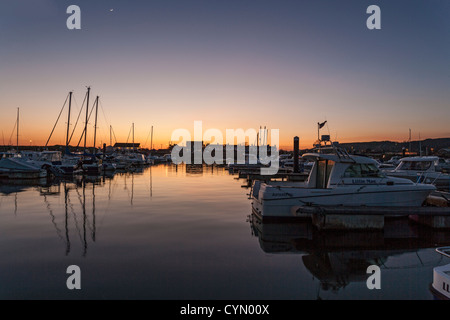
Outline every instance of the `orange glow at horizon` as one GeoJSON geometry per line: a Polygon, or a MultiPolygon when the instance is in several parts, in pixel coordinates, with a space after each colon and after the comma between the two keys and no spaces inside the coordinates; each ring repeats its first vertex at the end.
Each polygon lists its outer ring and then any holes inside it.
{"type": "MultiPolygon", "coordinates": [[[[192,141],[194,136],[193,121],[178,122],[176,127],[172,127],[173,123],[158,123],[155,120],[155,124],[142,125],[135,122],[134,142],[139,143],[141,148],[150,149],[152,140],[154,149],[166,149],[170,143],[176,143],[180,141],[171,141],[172,132],[176,129],[181,128],[185,129],[191,133],[192,141]],[[153,142],[151,135],[151,126],[153,126],[153,142]]],[[[388,141],[403,142],[408,141],[408,131],[386,128],[378,132],[369,130],[364,132],[347,127],[339,135],[334,131],[320,130],[320,134],[330,134],[331,140],[343,143],[366,142],[375,141],[388,141]]],[[[19,122],[19,146],[23,147],[32,146],[44,146],[53,127],[49,118],[44,126],[40,120],[25,116],[19,122]]],[[[293,147],[293,138],[297,135],[300,139],[300,149],[311,148],[317,139],[317,123],[310,123],[297,131],[290,128],[279,128],[279,149],[291,151],[293,147]]],[[[110,137],[109,125],[97,125],[96,146],[100,149],[104,142],[108,147],[111,138],[113,146],[115,142],[132,142],[132,123],[122,124],[118,126],[112,126],[112,137],[110,137]]],[[[2,146],[9,146],[13,149],[16,145],[16,134],[15,121],[6,125],[3,120],[1,127],[2,133],[2,146]]],[[[65,145],[66,137],[67,121],[61,119],[56,127],[47,146],[65,145]]],[[[423,140],[430,138],[443,138],[450,137],[450,133],[444,131],[430,130],[422,130],[421,132],[413,131],[412,140],[423,140]]],[[[235,126],[217,127],[203,126],[202,134],[209,129],[217,129],[222,132],[224,144],[226,142],[226,129],[234,129],[253,129],[257,131],[259,127],[246,127],[240,124],[235,126]]],[[[80,128],[76,130],[70,143],[71,146],[75,146],[79,143],[80,150],[83,146],[84,139],[80,140],[83,124],[77,124],[80,128]]],[[[93,147],[94,126],[89,120],[87,143],[87,147],[93,147]]],[[[266,127],[270,136],[270,130],[275,128],[266,127]]],[[[269,135],[266,142],[271,143],[269,135]]],[[[69,130],[72,131],[73,124],[69,130]]],[[[248,144],[253,144],[247,140],[248,144]]]]}

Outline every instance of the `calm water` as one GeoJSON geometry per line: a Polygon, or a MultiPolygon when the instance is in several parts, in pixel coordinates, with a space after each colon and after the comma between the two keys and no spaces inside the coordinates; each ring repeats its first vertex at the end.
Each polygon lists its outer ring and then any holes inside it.
{"type": "Polygon", "coordinates": [[[434,299],[428,287],[432,281],[433,267],[450,263],[450,259],[443,258],[434,251],[434,246],[450,244],[450,235],[446,232],[437,232],[400,220],[387,224],[384,232],[366,233],[319,233],[308,223],[262,223],[251,216],[251,206],[245,181],[239,180],[222,168],[188,168],[184,166],[158,165],[133,173],[117,173],[112,177],[60,182],[38,185],[0,184],[0,299],[269,299],[282,300],[303,299],[434,299]],[[67,275],[66,270],[69,265],[78,265],[81,269],[81,290],[68,290],[66,286],[67,275]],[[381,267],[381,290],[368,290],[366,269],[372,263],[381,267]]]}

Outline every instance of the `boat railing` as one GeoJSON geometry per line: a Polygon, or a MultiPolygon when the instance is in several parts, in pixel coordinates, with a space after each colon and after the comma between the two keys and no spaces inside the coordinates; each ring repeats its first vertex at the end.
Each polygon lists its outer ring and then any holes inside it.
{"type": "MultiPolygon", "coordinates": [[[[425,172],[418,173],[418,177],[416,183],[425,183],[428,177],[428,173],[430,172],[423,171],[425,172]]],[[[433,186],[442,174],[440,171],[430,184],[433,184],[433,186]]]]}
{"type": "Polygon", "coordinates": [[[439,247],[435,249],[435,251],[444,256],[450,258],[450,246],[445,246],[447,247],[439,247]]]}

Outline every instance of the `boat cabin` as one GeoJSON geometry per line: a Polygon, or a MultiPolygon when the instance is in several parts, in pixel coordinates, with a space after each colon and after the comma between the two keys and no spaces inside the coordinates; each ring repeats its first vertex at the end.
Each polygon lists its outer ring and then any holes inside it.
{"type": "Polygon", "coordinates": [[[436,172],[436,166],[439,162],[439,158],[434,156],[424,156],[422,157],[408,157],[400,159],[399,165],[395,169],[395,171],[408,171],[429,172],[436,172]]]}
{"type": "Polygon", "coordinates": [[[353,156],[347,155],[343,157],[336,154],[326,154],[304,154],[303,157],[314,163],[308,179],[306,183],[307,188],[325,189],[338,185],[361,185],[386,183],[386,175],[380,171],[375,160],[370,158],[359,156],[353,156]]]}

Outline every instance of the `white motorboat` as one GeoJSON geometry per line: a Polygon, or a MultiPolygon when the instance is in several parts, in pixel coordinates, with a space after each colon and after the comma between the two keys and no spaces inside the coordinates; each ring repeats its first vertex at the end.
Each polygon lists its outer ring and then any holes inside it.
{"type": "Polygon", "coordinates": [[[271,182],[254,181],[251,194],[253,211],[261,217],[287,217],[292,216],[291,211],[293,207],[306,205],[333,206],[421,206],[429,194],[437,189],[434,185],[414,183],[411,180],[387,176],[379,169],[375,160],[366,157],[350,155],[346,152],[332,146],[333,153],[322,153],[326,150],[315,153],[304,154],[303,158],[314,162],[308,178],[305,182],[270,181],[271,182]]]}
{"type": "Polygon", "coordinates": [[[442,158],[439,158],[435,163],[436,169],[437,171],[446,172],[450,172],[450,162],[442,158]]]}
{"type": "Polygon", "coordinates": [[[21,154],[31,165],[45,169],[57,176],[61,176],[74,175],[82,172],[80,167],[78,161],[67,158],[63,158],[61,151],[44,151],[40,152],[25,152],[21,154]]]}
{"type": "Polygon", "coordinates": [[[410,179],[414,182],[419,182],[438,185],[448,185],[450,182],[450,174],[440,171],[439,170],[439,158],[435,156],[418,156],[414,157],[407,157],[400,159],[399,165],[393,170],[385,170],[386,175],[393,177],[397,177],[410,179]]]}
{"type": "Polygon", "coordinates": [[[47,177],[47,170],[41,168],[33,165],[28,162],[22,158],[18,157],[12,157],[10,158],[4,158],[0,159],[0,178],[15,179],[39,179],[47,177]]]}
{"type": "Polygon", "coordinates": [[[142,166],[146,164],[146,159],[144,155],[140,153],[134,152],[131,152],[127,153],[119,154],[115,156],[115,160],[117,168],[125,168],[131,166],[142,166]]]}
{"type": "MultiPolygon", "coordinates": [[[[434,267],[433,270],[433,281],[431,285],[431,290],[434,295],[439,299],[448,300],[450,299],[450,264],[434,267]]],[[[435,249],[437,252],[445,257],[450,258],[450,247],[440,247],[435,249]]]]}

